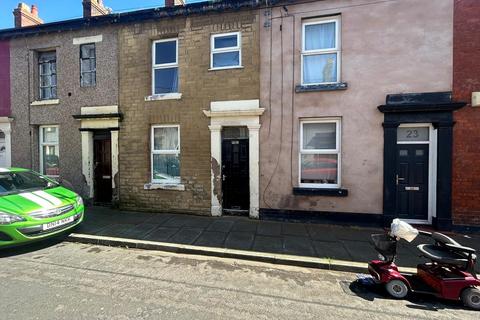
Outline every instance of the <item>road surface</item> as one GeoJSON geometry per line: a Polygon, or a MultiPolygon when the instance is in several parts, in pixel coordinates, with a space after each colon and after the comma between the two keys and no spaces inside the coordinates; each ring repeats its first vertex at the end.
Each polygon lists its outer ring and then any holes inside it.
{"type": "Polygon", "coordinates": [[[373,292],[352,282],[356,279],[354,274],[197,256],[179,255],[161,252],[60,242],[37,245],[30,249],[19,249],[0,252],[0,319],[89,319],[276,319],[423,319],[479,319],[480,312],[467,310],[457,303],[443,303],[424,297],[416,297],[409,301],[391,300],[381,292],[373,292]]]}

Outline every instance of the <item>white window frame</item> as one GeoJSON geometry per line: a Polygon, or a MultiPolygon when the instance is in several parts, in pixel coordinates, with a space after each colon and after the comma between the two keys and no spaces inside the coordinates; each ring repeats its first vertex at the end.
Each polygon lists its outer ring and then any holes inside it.
{"type": "Polygon", "coordinates": [[[341,118],[323,118],[321,119],[306,119],[300,121],[300,136],[299,159],[299,174],[298,181],[300,187],[315,188],[323,189],[326,188],[341,188],[341,165],[342,161],[341,152],[341,118]],[[304,154],[326,154],[330,155],[335,154],[338,156],[337,161],[337,183],[335,184],[302,183],[301,181],[302,177],[301,176],[302,167],[301,156],[304,154]],[[336,149],[303,149],[303,140],[304,124],[310,124],[313,123],[336,123],[336,149]]]}
{"type": "Polygon", "coordinates": [[[152,125],[151,128],[151,180],[153,184],[181,184],[181,178],[177,179],[172,179],[168,180],[164,179],[162,180],[154,179],[154,172],[153,168],[154,162],[154,155],[156,154],[175,155],[180,156],[181,143],[180,136],[181,138],[180,131],[180,125],[152,125]],[[178,136],[178,150],[155,150],[154,130],[157,128],[177,128],[178,136]]]}
{"type": "Polygon", "coordinates": [[[228,33],[215,34],[211,35],[211,41],[210,66],[210,70],[222,70],[231,69],[242,68],[242,39],[241,32],[232,32],[228,33]],[[214,67],[214,62],[213,60],[214,54],[223,53],[236,52],[239,51],[239,64],[235,66],[221,67],[214,67]],[[230,36],[235,35],[237,36],[237,46],[217,49],[215,47],[215,39],[221,37],[230,36]]]}
{"type": "MultiPolygon", "coordinates": [[[[39,148],[40,158],[39,156],[40,162],[40,170],[39,170],[41,174],[46,175],[44,171],[44,167],[43,148],[45,146],[54,146],[57,148],[59,156],[59,160],[60,162],[60,157],[59,138],[60,134],[59,129],[59,125],[41,125],[43,126],[39,126],[39,148]],[[45,143],[44,140],[43,129],[46,128],[57,128],[57,142],[55,143],[45,143]]],[[[59,175],[47,175],[50,177],[59,177],[59,175]]]]}
{"type": "Polygon", "coordinates": [[[330,17],[315,19],[309,19],[302,23],[302,40],[301,63],[301,84],[305,86],[313,85],[332,84],[339,83],[341,80],[341,36],[340,31],[341,19],[339,15],[334,17],[330,17]],[[337,77],[336,81],[332,82],[304,83],[304,56],[310,56],[326,54],[330,54],[334,53],[337,55],[337,71],[336,73],[337,77]],[[306,41],[305,42],[306,30],[306,26],[330,23],[335,21],[335,48],[308,50],[305,49],[306,41]]]}
{"type": "MultiPolygon", "coordinates": [[[[156,96],[160,95],[162,96],[171,95],[175,95],[179,93],[179,83],[177,85],[177,92],[166,93],[162,93],[156,94],[155,91],[155,70],[162,69],[175,68],[173,67],[179,68],[178,61],[178,55],[179,43],[178,38],[171,38],[158,40],[153,41],[152,46],[152,96],[156,96]],[[176,41],[176,61],[173,63],[156,64],[155,57],[156,59],[156,44],[164,42],[171,42],[176,41]]],[[[177,81],[179,82],[179,77],[178,77],[177,81]]],[[[177,74],[179,75],[178,69],[177,74]]]]}

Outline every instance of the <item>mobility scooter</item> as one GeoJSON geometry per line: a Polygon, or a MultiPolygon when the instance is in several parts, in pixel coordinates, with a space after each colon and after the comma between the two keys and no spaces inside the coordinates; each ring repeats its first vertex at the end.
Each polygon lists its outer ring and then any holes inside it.
{"type": "Polygon", "coordinates": [[[403,221],[396,219],[392,222],[390,234],[372,234],[372,241],[379,256],[380,260],[373,260],[368,265],[369,272],[376,282],[384,285],[387,292],[393,297],[399,299],[405,298],[410,292],[428,294],[448,300],[461,300],[466,306],[480,311],[480,281],[475,272],[476,255],[474,249],[463,246],[451,238],[441,233],[420,231],[403,221]],[[432,238],[435,244],[421,244],[417,246],[422,256],[431,261],[417,265],[417,274],[406,274],[400,273],[395,263],[395,259],[397,251],[397,241],[403,239],[412,242],[418,234],[432,238]]]}

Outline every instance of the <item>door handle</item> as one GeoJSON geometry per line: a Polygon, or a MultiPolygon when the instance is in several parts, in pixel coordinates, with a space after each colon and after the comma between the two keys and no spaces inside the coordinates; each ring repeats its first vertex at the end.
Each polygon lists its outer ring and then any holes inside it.
{"type": "Polygon", "coordinates": [[[226,179],[226,175],[222,174],[222,181],[225,181],[226,179]]]}
{"type": "Polygon", "coordinates": [[[400,184],[399,183],[399,181],[403,181],[406,179],[404,178],[400,178],[398,174],[396,176],[396,185],[400,184]]]}

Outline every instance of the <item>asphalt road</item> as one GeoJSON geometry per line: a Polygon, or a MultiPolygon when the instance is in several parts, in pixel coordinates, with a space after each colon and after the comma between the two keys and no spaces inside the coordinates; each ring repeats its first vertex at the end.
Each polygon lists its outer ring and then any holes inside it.
{"type": "Polygon", "coordinates": [[[0,319],[90,319],[303,319],[479,319],[480,312],[465,310],[460,304],[439,302],[425,297],[415,297],[408,301],[391,300],[382,292],[364,288],[354,283],[354,274],[290,267],[206,257],[179,255],[160,252],[76,244],[67,242],[36,246],[31,249],[19,249],[0,252],[0,319]]]}

